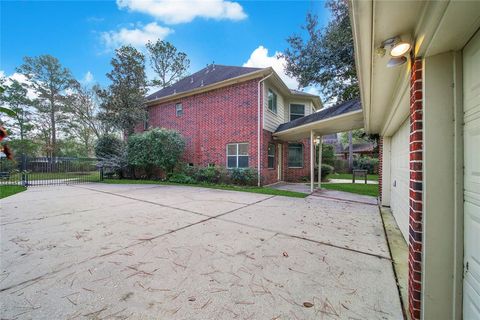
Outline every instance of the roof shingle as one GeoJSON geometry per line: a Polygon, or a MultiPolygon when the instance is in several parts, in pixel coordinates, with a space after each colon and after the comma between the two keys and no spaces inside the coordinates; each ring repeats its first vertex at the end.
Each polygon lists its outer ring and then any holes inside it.
{"type": "Polygon", "coordinates": [[[205,86],[211,85],[223,81],[241,76],[250,73],[261,70],[261,68],[242,67],[219,65],[210,65],[201,70],[182,79],[170,86],[162,89],[148,96],[146,101],[150,101],[175,94],[186,92],[205,86]]]}

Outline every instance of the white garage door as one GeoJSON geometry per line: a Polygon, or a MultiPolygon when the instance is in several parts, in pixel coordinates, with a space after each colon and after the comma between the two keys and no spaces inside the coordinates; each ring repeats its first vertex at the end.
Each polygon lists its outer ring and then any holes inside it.
{"type": "Polygon", "coordinates": [[[468,43],[463,52],[464,102],[464,212],[464,266],[465,270],[464,283],[464,302],[463,313],[464,319],[480,319],[480,32],[477,32],[476,36],[468,43]]]}
{"type": "Polygon", "coordinates": [[[392,212],[403,235],[408,243],[409,217],[409,130],[409,119],[407,119],[393,136],[391,142],[391,203],[390,203],[392,212]]]}

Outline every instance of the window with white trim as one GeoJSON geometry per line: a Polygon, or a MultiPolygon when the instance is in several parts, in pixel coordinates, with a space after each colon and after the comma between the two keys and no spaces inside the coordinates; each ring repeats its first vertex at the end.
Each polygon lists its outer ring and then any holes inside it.
{"type": "Polygon", "coordinates": [[[288,145],[288,167],[291,168],[302,168],[303,166],[303,144],[299,143],[292,143],[288,145]]]}
{"type": "Polygon", "coordinates": [[[273,112],[276,113],[277,113],[277,94],[270,89],[268,89],[268,95],[267,93],[268,101],[268,109],[273,112]]]}
{"type": "Polygon", "coordinates": [[[177,103],[175,106],[176,114],[177,118],[178,117],[183,115],[183,105],[181,103],[177,103]]]}
{"type": "Polygon", "coordinates": [[[305,105],[301,104],[290,104],[290,121],[292,121],[294,120],[305,116],[305,105]]]}
{"type": "Polygon", "coordinates": [[[248,153],[249,143],[232,143],[227,145],[227,168],[231,169],[232,168],[248,168],[249,164],[249,157],[248,153]]]}
{"type": "Polygon", "coordinates": [[[268,168],[270,169],[274,169],[275,161],[275,144],[270,144],[272,143],[268,144],[268,168]]]}

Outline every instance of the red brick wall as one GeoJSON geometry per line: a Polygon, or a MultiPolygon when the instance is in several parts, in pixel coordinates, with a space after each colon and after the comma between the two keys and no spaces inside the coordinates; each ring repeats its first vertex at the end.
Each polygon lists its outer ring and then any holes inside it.
{"type": "Polygon", "coordinates": [[[378,183],[379,197],[381,202],[382,196],[382,189],[383,163],[383,137],[380,137],[379,140],[379,151],[378,158],[379,156],[378,172],[379,174],[378,183]]]}
{"type": "MultiPolygon", "coordinates": [[[[226,147],[227,143],[244,142],[249,142],[249,166],[257,169],[258,154],[257,143],[257,129],[258,79],[256,79],[226,87],[149,107],[149,127],[161,127],[178,131],[186,139],[186,148],[183,161],[201,166],[205,166],[211,163],[221,166],[226,166],[226,147]],[[182,103],[184,115],[177,117],[175,107],[176,103],[182,103]]],[[[283,143],[283,180],[290,182],[301,182],[303,177],[310,177],[310,155],[309,138],[301,141],[304,145],[304,166],[300,168],[288,168],[288,143],[283,143]]],[[[276,162],[273,170],[268,168],[268,144],[274,142],[276,150],[275,161],[278,161],[278,141],[273,140],[272,133],[266,130],[262,130],[261,141],[261,184],[270,184],[278,181],[277,166],[276,162]]],[[[136,132],[143,132],[143,124],[136,127],[136,132]]],[[[261,112],[261,122],[263,114],[261,112]]]]}
{"type": "Polygon", "coordinates": [[[422,121],[423,109],[422,76],[422,59],[417,59],[413,61],[411,73],[410,106],[410,205],[409,228],[409,274],[408,278],[409,312],[412,319],[420,319],[421,309],[421,293],[422,285],[421,281],[422,267],[422,196],[423,144],[422,121]]]}
{"type": "MultiPolygon", "coordinates": [[[[213,163],[222,166],[226,166],[226,144],[237,142],[249,142],[249,167],[257,168],[257,108],[258,98],[257,94],[258,78],[227,87],[202,93],[154,106],[149,107],[149,127],[162,127],[176,130],[183,135],[186,141],[186,149],[183,161],[203,166],[213,163]],[[176,116],[175,103],[183,103],[183,115],[179,117],[176,116]]],[[[141,131],[142,126],[138,126],[137,131],[141,131]]]]}
{"type": "Polygon", "coordinates": [[[298,142],[303,144],[303,157],[304,163],[302,168],[288,168],[288,143],[283,143],[283,180],[287,182],[301,182],[306,176],[309,182],[310,180],[310,139],[308,138],[298,142]]]}
{"type": "Polygon", "coordinates": [[[279,158],[278,149],[278,142],[273,140],[273,136],[271,132],[263,129],[262,146],[262,167],[261,171],[262,179],[262,184],[265,185],[274,183],[278,181],[278,156],[279,158]],[[275,160],[273,169],[268,168],[268,147],[269,143],[274,144],[275,148],[275,160]]]}

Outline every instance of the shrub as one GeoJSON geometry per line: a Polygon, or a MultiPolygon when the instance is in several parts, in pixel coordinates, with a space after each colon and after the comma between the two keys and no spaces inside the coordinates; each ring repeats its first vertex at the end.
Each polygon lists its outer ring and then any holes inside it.
{"type": "Polygon", "coordinates": [[[230,170],[230,176],[232,183],[240,185],[256,185],[257,183],[257,171],[253,169],[249,168],[244,169],[236,168],[230,170]]]}
{"type": "Polygon", "coordinates": [[[195,175],[195,179],[199,182],[210,183],[219,183],[224,181],[225,179],[225,172],[220,168],[222,167],[206,166],[208,167],[203,167],[198,169],[195,175]]]}
{"type": "Polygon", "coordinates": [[[332,166],[334,165],[335,157],[334,145],[323,143],[322,146],[322,163],[332,166]]]}
{"type": "Polygon", "coordinates": [[[170,175],[168,179],[169,182],[185,184],[193,184],[196,182],[194,178],[191,177],[184,173],[174,173],[170,175]]]}
{"type": "Polygon", "coordinates": [[[95,155],[99,158],[103,158],[121,154],[125,148],[123,141],[116,137],[112,135],[104,135],[97,140],[95,146],[95,155]]]}
{"type": "Polygon", "coordinates": [[[138,134],[130,135],[128,142],[128,160],[129,164],[136,168],[144,169],[148,177],[151,177],[155,169],[159,169],[165,172],[171,172],[180,159],[183,154],[185,145],[184,139],[178,132],[161,128],[157,128],[138,134]]]}
{"type": "Polygon", "coordinates": [[[321,167],[321,180],[324,181],[326,180],[327,176],[333,172],[333,167],[329,165],[325,164],[322,164],[321,167]]]}
{"type": "Polygon", "coordinates": [[[362,158],[354,159],[353,164],[354,169],[356,169],[367,170],[369,174],[374,174],[378,167],[379,160],[377,158],[365,157],[360,157],[362,158]]]}

